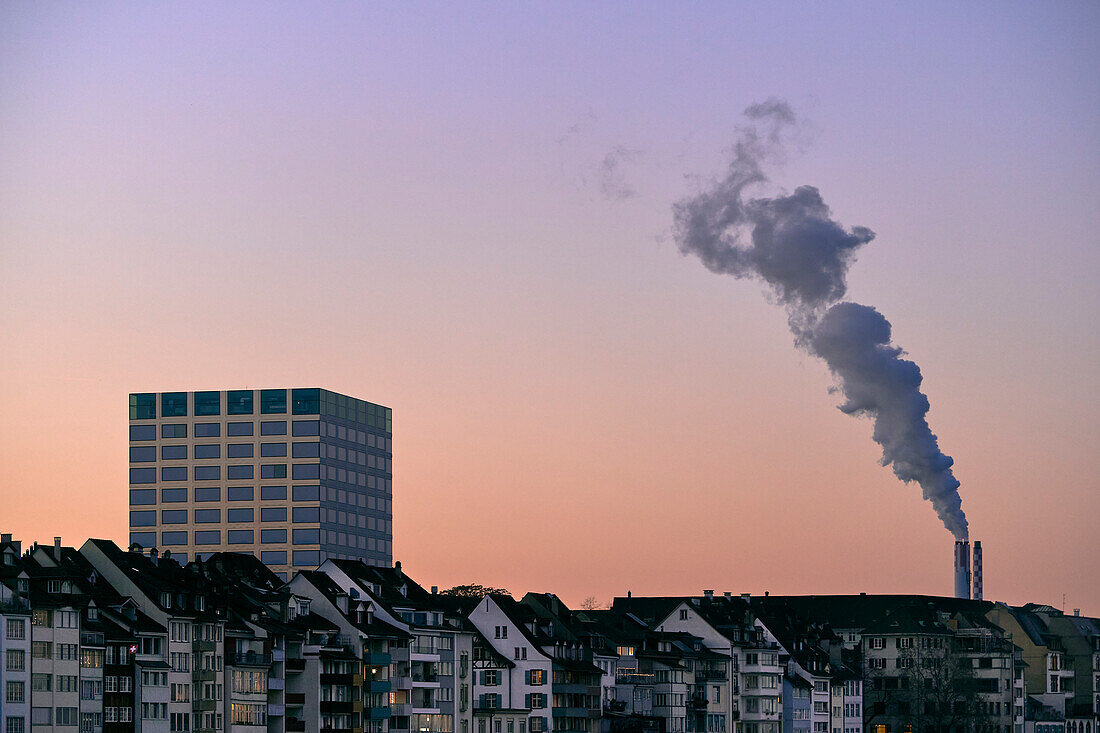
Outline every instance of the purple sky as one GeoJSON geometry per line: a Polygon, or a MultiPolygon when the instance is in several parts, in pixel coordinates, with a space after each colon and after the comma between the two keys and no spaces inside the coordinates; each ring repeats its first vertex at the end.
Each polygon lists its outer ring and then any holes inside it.
{"type": "Polygon", "coordinates": [[[796,147],[774,171],[771,192],[816,185],[839,221],[877,232],[850,270],[850,298],[879,308],[924,374],[931,427],[954,460],[973,537],[986,544],[986,595],[1015,602],[1042,601],[1100,612],[1097,480],[1100,232],[1100,7],[1095,3],[942,3],[839,3],[159,4],[5,3],[0,10],[0,525],[24,539],[125,537],[125,393],[144,390],[321,385],[393,407],[395,426],[395,552],[413,575],[440,586],[475,581],[519,590],[555,590],[571,601],[626,592],[698,592],[703,586],[737,591],[950,593],[951,539],[919,492],[879,466],[868,423],[839,414],[826,369],[793,347],[780,309],[768,303],[759,284],[714,275],[679,253],[671,236],[671,206],[723,172],[745,107],[774,96],[788,100],[801,116],[796,147]]]}

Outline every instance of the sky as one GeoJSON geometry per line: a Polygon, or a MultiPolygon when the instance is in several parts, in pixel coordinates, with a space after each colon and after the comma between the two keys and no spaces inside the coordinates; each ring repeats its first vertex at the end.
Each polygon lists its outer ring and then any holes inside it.
{"type": "Polygon", "coordinates": [[[6,3],[0,3],[0,527],[25,542],[127,537],[126,394],[138,391],[320,386],[393,408],[395,558],[424,586],[472,583],[606,602],[616,595],[717,592],[951,594],[953,540],[915,485],[904,485],[882,464],[869,421],[841,414],[829,369],[794,345],[783,311],[760,283],[713,274],[676,247],[672,208],[724,174],[749,105],[782,98],[798,113],[797,134],[761,194],[815,185],[839,222],[876,232],[850,267],[848,297],[879,309],[892,323],[894,341],[922,368],[931,428],[954,463],[971,535],[985,546],[985,598],[1017,603],[1036,601],[1100,616],[1099,232],[1100,228],[1100,6],[1093,2],[757,3],[6,3]]]}

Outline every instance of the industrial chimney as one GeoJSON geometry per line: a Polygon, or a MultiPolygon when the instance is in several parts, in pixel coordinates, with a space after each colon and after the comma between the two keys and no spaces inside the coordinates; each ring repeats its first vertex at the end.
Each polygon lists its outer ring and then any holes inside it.
{"type": "Polygon", "coordinates": [[[973,556],[972,599],[977,600],[983,600],[983,580],[982,557],[982,548],[981,541],[975,540],[973,547],[973,556]]]}
{"type": "Polygon", "coordinates": [[[970,546],[969,541],[955,541],[954,560],[955,598],[970,599],[971,576],[970,553],[970,546]]]}

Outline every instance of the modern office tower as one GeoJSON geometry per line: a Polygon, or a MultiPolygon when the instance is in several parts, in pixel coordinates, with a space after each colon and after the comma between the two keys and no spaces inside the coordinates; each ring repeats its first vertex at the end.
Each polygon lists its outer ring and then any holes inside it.
{"type": "Polygon", "coordinates": [[[295,568],[315,568],[329,558],[360,559],[369,564],[389,567],[392,563],[392,411],[388,408],[320,388],[142,393],[129,394],[129,512],[130,542],[167,551],[182,561],[220,551],[251,552],[284,577],[295,568]]]}

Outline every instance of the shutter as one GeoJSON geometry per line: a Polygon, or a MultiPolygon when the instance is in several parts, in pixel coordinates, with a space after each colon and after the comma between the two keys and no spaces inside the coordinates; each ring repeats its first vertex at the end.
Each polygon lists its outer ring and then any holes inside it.
{"type": "Polygon", "coordinates": [[[531,685],[531,683],[532,671],[529,669],[525,671],[525,684],[530,685],[531,685]]]}
{"type": "Polygon", "coordinates": [[[526,708],[531,709],[532,695],[529,693],[525,695],[525,706],[526,708]]]}

